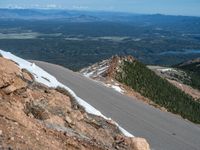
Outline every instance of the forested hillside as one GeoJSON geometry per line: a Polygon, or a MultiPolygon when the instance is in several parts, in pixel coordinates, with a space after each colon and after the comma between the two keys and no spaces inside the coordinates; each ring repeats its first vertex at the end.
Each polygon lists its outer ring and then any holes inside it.
{"type": "Polygon", "coordinates": [[[140,93],[144,96],[150,99],[162,107],[164,107],[169,111],[176,114],[179,114],[184,118],[196,123],[200,123],[200,103],[196,101],[193,100],[193,98],[183,92],[182,91],[171,84],[166,80],[158,76],[152,71],[149,69],[143,64],[135,60],[135,61],[132,62],[124,61],[120,67],[122,68],[117,72],[116,77],[118,81],[123,83],[132,88],[136,91],[140,93]]]}
{"type": "Polygon", "coordinates": [[[200,90],[200,58],[196,58],[198,59],[194,59],[180,64],[176,66],[174,66],[186,72],[188,75],[190,79],[188,82],[188,80],[184,80],[183,83],[187,84],[199,90],[200,90]]]}

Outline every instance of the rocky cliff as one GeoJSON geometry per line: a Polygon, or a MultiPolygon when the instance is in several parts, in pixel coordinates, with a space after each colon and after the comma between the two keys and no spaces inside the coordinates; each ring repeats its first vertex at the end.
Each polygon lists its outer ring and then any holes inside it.
{"type": "Polygon", "coordinates": [[[149,145],[145,139],[133,137],[132,138],[124,136],[116,125],[111,120],[106,120],[101,117],[89,114],[75,100],[65,89],[59,88],[53,89],[38,83],[34,81],[34,77],[26,70],[18,68],[17,64],[9,60],[0,57],[0,149],[18,149],[22,150],[31,149],[35,150],[48,149],[57,150],[61,149],[102,150],[106,149],[113,150],[111,149],[128,150],[149,150],[149,145]]]}

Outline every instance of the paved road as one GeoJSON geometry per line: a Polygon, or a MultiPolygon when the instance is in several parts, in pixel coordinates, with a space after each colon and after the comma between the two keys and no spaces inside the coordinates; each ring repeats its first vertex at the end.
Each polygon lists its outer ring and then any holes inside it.
{"type": "Polygon", "coordinates": [[[96,82],[86,78],[79,74],[71,71],[63,67],[56,65],[38,61],[35,63],[48,72],[53,75],[61,82],[75,91],[78,96],[85,100],[96,108],[98,108],[102,113],[108,117],[110,117],[116,121],[124,128],[130,132],[134,135],[146,138],[150,144],[153,150],[200,150],[200,127],[184,120],[177,116],[167,112],[163,112],[155,108],[144,103],[121,94],[96,82]]]}

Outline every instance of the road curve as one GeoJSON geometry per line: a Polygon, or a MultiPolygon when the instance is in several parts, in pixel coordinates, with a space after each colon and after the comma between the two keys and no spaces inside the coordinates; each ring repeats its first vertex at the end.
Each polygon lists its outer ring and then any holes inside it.
{"type": "Polygon", "coordinates": [[[124,128],[135,136],[143,137],[147,139],[151,146],[151,150],[200,150],[200,127],[190,122],[185,120],[178,116],[170,113],[161,111],[140,101],[134,99],[121,94],[115,91],[81,75],[78,73],[73,72],[63,67],[45,62],[33,61],[39,66],[57,78],[61,82],[73,90],[80,97],[102,112],[106,116],[111,118],[116,121],[124,128]]]}

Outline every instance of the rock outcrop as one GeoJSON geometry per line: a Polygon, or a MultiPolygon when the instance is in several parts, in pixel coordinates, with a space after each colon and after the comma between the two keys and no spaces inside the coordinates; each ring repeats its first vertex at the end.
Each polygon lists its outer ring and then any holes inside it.
{"type": "Polygon", "coordinates": [[[135,138],[125,137],[120,131],[116,125],[111,122],[113,121],[106,120],[100,117],[89,114],[80,106],[66,90],[61,88],[53,89],[35,82],[33,76],[28,71],[19,69],[16,63],[0,57],[0,149],[8,149],[13,150],[17,149],[24,150],[29,149],[38,150],[53,149],[51,150],[70,149],[74,150],[78,149],[85,150],[103,150],[105,149],[110,150],[114,149],[125,150],[150,150],[149,145],[145,139],[141,138],[135,138]]]}

